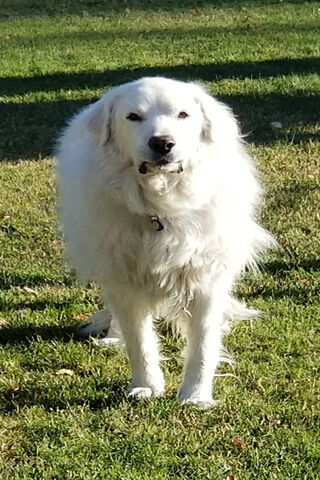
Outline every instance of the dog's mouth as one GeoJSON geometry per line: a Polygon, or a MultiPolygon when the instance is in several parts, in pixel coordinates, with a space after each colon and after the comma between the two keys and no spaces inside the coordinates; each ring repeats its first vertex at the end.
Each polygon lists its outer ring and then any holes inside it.
{"type": "Polygon", "coordinates": [[[170,162],[166,159],[162,159],[156,162],[148,162],[146,161],[142,162],[138,169],[140,174],[144,175],[149,173],[150,174],[155,174],[159,172],[168,173],[178,174],[183,172],[183,167],[181,162],[170,162]]]}

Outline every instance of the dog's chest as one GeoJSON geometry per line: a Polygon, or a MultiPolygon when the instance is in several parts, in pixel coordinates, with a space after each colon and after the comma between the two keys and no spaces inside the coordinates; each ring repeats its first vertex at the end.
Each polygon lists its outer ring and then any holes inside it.
{"type": "Polygon", "coordinates": [[[122,229],[122,233],[113,245],[113,259],[117,264],[115,268],[121,278],[135,287],[143,289],[152,293],[188,297],[203,281],[205,276],[210,269],[213,260],[213,256],[206,240],[198,230],[189,225],[184,226],[180,224],[156,217],[146,217],[131,224],[131,229],[122,229]]]}

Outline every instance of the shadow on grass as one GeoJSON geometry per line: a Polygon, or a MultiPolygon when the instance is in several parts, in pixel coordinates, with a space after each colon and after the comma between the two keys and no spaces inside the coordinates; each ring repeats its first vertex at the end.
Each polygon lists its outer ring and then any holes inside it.
{"type": "Polygon", "coordinates": [[[24,272],[20,271],[17,273],[11,272],[7,274],[6,272],[0,272],[0,290],[8,290],[14,287],[30,287],[53,286],[72,286],[75,280],[72,275],[66,275],[61,278],[50,278],[49,273],[43,274],[36,274],[29,272],[24,272]]]}
{"type": "MultiPolygon", "coordinates": [[[[173,28],[156,28],[150,27],[141,29],[137,28],[107,28],[100,31],[69,31],[63,30],[57,33],[47,33],[34,35],[33,33],[15,36],[14,34],[7,39],[11,49],[25,49],[28,43],[32,49],[43,50],[44,47],[48,49],[64,48],[66,44],[77,42],[81,44],[92,42],[92,48],[99,44],[116,41],[121,41],[126,45],[135,44],[137,48],[143,49],[145,45],[149,44],[151,38],[160,48],[172,40],[179,42],[184,45],[186,51],[191,43],[196,42],[199,46],[205,42],[209,45],[219,44],[222,34],[225,41],[229,40],[234,43],[236,36],[239,43],[249,42],[253,40],[259,41],[262,36],[270,35],[282,27],[288,35],[294,33],[315,35],[319,27],[319,22],[308,20],[308,23],[286,23],[282,26],[277,23],[270,22],[257,25],[244,24],[228,26],[224,24],[196,27],[191,26],[187,28],[177,25],[173,28]]],[[[283,71],[284,76],[291,72],[282,69],[281,60],[260,62],[263,66],[261,77],[270,76],[267,66],[275,67],[275,75],[279,71],[283,71]]],[[[313,73],[312,62],[307,62],[303,59],[285,59],[290,66],[291,60],[296,64],[293,71],[301,72],[303,68],[305,73],[313,73]]],[[[249,62],[250,70],[254,77],[261,72],[255,72],[255,62],[249,62]]],[[[218,73],[225,75],[223,67],[218,73]]],[[[232,62],[235,67],[242,62],[232,62]]]]}
{"type": "MultiPolygon", "coordinates": [[[[78,334],[75,325],[58,326],[38,325],[30,325],[18,327],[11,327],[1,330],[0,345],[13,344],[28,344],[34,340],[41,340],[45,341],[58,340],[64,342],[69,342],[70,340],[79,341],[86,341],[85,337],[78,334]]],[[[262,272],[269,273],[279,279],[285,279],[291,271],[303,271],[307,273],[314,273],[320,270],[320,259],[311,259],[299,262],[286,262],[276,261],[268,262],[262,265],[262,272]]],[[[270,289],[264,286],[247,296],[252,297],[260,296],[274,298],[282,298],[287,296],[295,298],[297,300],[305,301],[307,297],[306,292],[310,292],[309,283],[304,281],[299,285],[294,287],[285,284],[281,287],[274,287],[270,289]]],[[[43,302],[36,301],[27,305],[28,308],[32,308],[36,310],[47,308],[49,304],[45,299],[43,302]]],[[[55,304],[56,308],[61,307],[61,304],[55,304]]]]}
{"type": "Polygon", "coordinates": [[[56,383],[51,378],[46,383],[34,381],[23,384],[19,387],[6,389],[1,392],[0,409],[3,413],[8,414],[21,408],[25,407],[40,406],[50,412],[57,410],[67,409],[73,406],[88,406],[93,411],[117,406],[126,400],[126,390],[128,386],[127,380],[108,379],[108,382],[103,378],[93,376],[89,374],[86,378],[77,379],[77,385],[73,379],[72,383],[68,382],[69,379],[57,379],[56,383]]]}
{"type": "MultiPolygon", "coordinates": [[[[296,91],[290,95],[278,94],[254,95],[245,94],[237,95],[224,95],[218,97],[232,107],[240,122],[243,133],[248,134],[247,141],[263,144],[271,143],[277,140],[293,143],[299,143],[308,139],[320,140],[320,133],[312,132],[310,136],[306,132],[299,133],[299,129],[307,127],[311,128],[319,122],[320,95],[315,92],[296,91]],[[284,127],[284,131],[276,132],[269,127],[271,121],[281,121],[284,127]]],[[[40,159],[45,156],[51,155],[58,135],[68,119],[82,107],[89,104],[94,99],[86,100],[43,102],[38,102],[27,104],[8,103],[1,106],[0,129],[2,133],[0,140],[0,160],[40,159]]]]}
{"type": "Polygon", "coordinates": [[[3,133],[0,139],[0,160],[40,159],[44,156],[51,155],[54,148],[56,139],[60,131],[70,116],[77,112],[80,108],[91,102],[77,101],[67,102],[63,101],[44,103],[39,102],[28,104],[17,104],[13,103],[1,105],[2,113],[0,120],[0,129],[3,133]]]}
{"type": "MultiPolygon", "coordinates": [[[[115,70],[100,72],[89,72],[56,74],[27,78],[11,77],[0,80],[0,89],[4,95],[23,94],[28,92],[69,90],[106,88],[147,75],[162,75],[184,80],[221,81],[227,78],[253,78],[282,75],[290,73],[304,74],[319,71],[320,65],[320,58],[306,58],[304,59],[287,59],[258,62],[233,62],[221,64],[196,65],[115,70]]],[[[219,95],[219,83],[214,88],[219,97],[233,108],[241,123],[243,132],[249,133],[248,140],[260,143],[267,143],[279,140],[297,143],[308,139],[320,140],[320,132],[300,133],[301,127],[312,127],[319,121],[320,99],[319,92],[297,90],[289,94],[241,94],[219,95]],[[297,130],[288,134],[284,132],[275,132],[267,125],[273,121],[281,121],[286,129],[297,130]]],[[[1,105],[0,129],[2,133],[0,140],[0,160],[38,159],[51,154],[58,134],[68,119],[82,107],[96,100],[88,95],[89,99],[34,102],[26,104],[11,102],[1,105]]]]}
{"type": "MultiPolygon", "coordinates": [[[[87,405],[93,410],[116,406],[125,399],[127,380],[108,378],[92,373],[78,372],[76,378],[72,376],[72,383],[69,378],[54,375],[55,371],[43,371],[43,367],[37,373],[43,374],[47,381],[22,381],[19,387],[2,388],[0,395],[0,409],[5,413],[9,413],[25,406],[30,407],[38,404],[49,411],[66,408],[75,405],[87,405]],[[49,377],[45,375],[52,373],[49,377]]],[[[69,325],[65,326],[30,325],[22,327],[12,327],[1,330],[0,345],[10,345],[28,348],[31,342],[57,341],[63,343],[78,341],[87,343],[87,339],[77,334],[75,326],[69,325]]],[[[104,349],[104,357],[106,361],[115,355],[116,349],[104,349]]],[[[37,367],[35,362],[35,371],[37,367]]]]}
{"type": "Polygon", "coordinates": [[[313,73],[317,74],[320,69],[320,57],[308,57],[306,58],[287,58],[259,61],[237,62],[179,65],[167,67],[151,67],[110,70],[95,72],[88,71],[76,73],[58,73],[28,77],[5,77],[0,79],[0,96],[24,95],[28,93],[42,91],[46,92],[64,90],[94,89],[110,87],[145,76],[154,76],[159,75],[168,76],[182,80],[197,80],[218,82],[227,79],[264,78],[289,75],[293,74],[304,75],[313,73]]]}
{"type": "Polygon", "coordinates": [[[280,276],[289,272],[293,270],[299,270],[301,269],[308,273],[320,271],[320,259],[313,259],[311,260],[307,260],[295,263],[293,262],[287,263],[278,261],[268,262],[265,263],[262,268],[262,271],[270,273],[274,275],[280,276]]]}
{"type": "MultiPolygon", "coordinates": [[[[75,15],[109,15],[112,13],[122,12],[127,13],[134,10],[141,11],[186,11],[190,10],[193,13],[197,13],[198,9],[203,7],[224,8],[238,8],[242,9],[266,4],[273,5],[279,5],[279,0],[270,0],[267,2],[263,0],[226,0],[217,0],[213,2],[209,0],[81,0],[75,1],[58,0],[51,2],[40,0],[4,0],[2,8],[2,15],[4,18],[9,17],[22,16],[26,17],[49,16],[57,16],[70,14],[75,15]]],[[[302,0],[281,0],[281,4],[299,4],[302,0]]],[[[317,0],[309,0],[309,3],[317,3],[317,0]]]]}
{"type": "Polygon", "coordinates": [[[300,305],[309,305],[314,304],[315,300],[320,294],[320,286],[315,276],[305,275],[310,273],[313,274],[320,270],[320,259],[311,259],[299,262],[286,262],[276,261],[264,263],[261,267],[261,272],[271,274],[275,280],[271,285],[267,282],[263,282],[254,286],[253,290],[244,294],[246,300],[252,298],[260,297],[264,299],[273,300],[283,299],[287,298],[300,305]],[[290,275],[291,272],[296,272],[296,274],[290,275]]]}
{"type": "Polygon", "coordinates": [[[276,300],[282,300],[286,298],[290,300],[294,303],[300,305],[310,305],[314,304],[314,299],[320,295],[320,289],[318,288],[311,289],[309,282],[302,279],[300,283],[296,286],[289,285],[285,285],[274,287],[269,288],[264,286],[260,288],[255,288],[254,292],[246,294],[246,300],[259,297],[269,301],[276,300]]]}
{"type": "MultiPolygon", "coordinates": [[[[316,195],[319,191],[319,184],[317,175],[318,171],[315,166],[315,174],[307,178],[301,176],[299,180],[291,180],[286,179],[285,186],[273,188],[270,184],[266,198],[269,200],[270,206],[273,212],[278,212],[283,215],[285,210],[292,211],[297,208],[306,197],[311,195],[316,195]]],[[[299,228],[303,230],[302,226],[299,228]]]]}
{"type": "Polygon", "coordinates": [[[76,334],[76,325],[70,326],[56,326],[38,325],[40,326],[32,325],[25,325],[27,326],[11,327],[1,329],[0,341],[0,345],[13,344],[23,344],[27,345],[36,340],[48,341],[55,340],[66,343],[71,340],[84,341],[84,337],[76,334]]]}

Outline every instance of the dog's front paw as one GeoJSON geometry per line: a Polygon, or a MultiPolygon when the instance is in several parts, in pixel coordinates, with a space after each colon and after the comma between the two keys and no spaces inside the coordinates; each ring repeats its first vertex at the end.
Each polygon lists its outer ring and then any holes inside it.
{"type": "Polygon", "coordinates": [[[192,405],[201,410],[206,410],[211,408],[215,406],[215,405],[219,402],[212,399],[213,398],[209,399],[191,398],[181,400],[178,396],[178,399],[181,403],[183,405],[192,405]]]}
{"type": "Polygon", "coordinates": [[[184,405],[194,405],[199,409],[203,409],[203,410],[211,408],[217,404],[217,401],[213,400],[213,399],[210,393],[204,394],[196,390],[192,391],[185,389],[181,387],[178,393],[177,397],[179,402],[184,405]]]}
{"type": "Polygon", "coordinates": [[[143,398],[158,397],[162,396],[164,393],[164,388],[162,387],[146,387],[130,386],[128,390],[128,395],[129,397],[133,397],[141,399],[143,398]]]}
{"type": "Polygon", "coordinates": [[[131,386],[128,391],[128,395],[129,397],[133,397],[141,399],[144,398],[148,398],[152,396],[153,394],[152,389],[148,387],[135,387],[131,388],[131,386]]]}

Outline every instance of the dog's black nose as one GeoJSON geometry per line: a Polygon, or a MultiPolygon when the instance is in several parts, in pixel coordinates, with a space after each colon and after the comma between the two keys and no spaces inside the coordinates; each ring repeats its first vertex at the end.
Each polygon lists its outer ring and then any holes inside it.
{"type": "Polygon", "coordinates": [[[172,137],[168,136],[153,136],[149,139],[148,144],[150,148],[150,149],[158,153],[160,153],[164,155],[170,152],[173,147],[175,146],[175,142],[172,137]]]}

